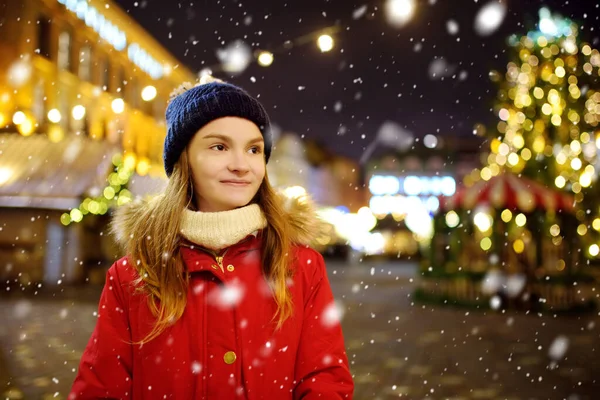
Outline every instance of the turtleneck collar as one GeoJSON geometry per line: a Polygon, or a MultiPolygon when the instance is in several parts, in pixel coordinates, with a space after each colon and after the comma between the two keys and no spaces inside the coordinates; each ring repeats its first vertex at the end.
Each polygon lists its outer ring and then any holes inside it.
{"type": "Polygon", "coordinates": [[[186,208],[183,212],[181,222],[181,235],[186,239],[195,244],[211,250],[220,250],[233,245],[237,243],[249,235],[261,230],[267,226],[267,221],[259,205],[257,204],[251,204],[244,207],[222,212],[209,212],[193,211],[186,208]]]}

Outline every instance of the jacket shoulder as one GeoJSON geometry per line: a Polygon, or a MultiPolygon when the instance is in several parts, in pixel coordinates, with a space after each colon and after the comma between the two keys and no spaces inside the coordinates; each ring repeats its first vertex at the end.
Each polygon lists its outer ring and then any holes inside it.
{"type": "Polygon", "coordinates": [[[139,276],[135,267],[131,264],[129,256],[124,256],[112,264],[107,273],[107,284],[116,284],[120,286],[122,290],[127,290],[125,289],[133,290],[135,283],[139,276]]]}
{"type": "Polygon", "coordinates": [[[319,281],[325,276],[326,272],[325,263],[322,255],[317,251],[311,247],[306,245],[294,245],[294,263],[295,273],[302,277],[305,282],[311,286],[315,285],[319,281]]]}

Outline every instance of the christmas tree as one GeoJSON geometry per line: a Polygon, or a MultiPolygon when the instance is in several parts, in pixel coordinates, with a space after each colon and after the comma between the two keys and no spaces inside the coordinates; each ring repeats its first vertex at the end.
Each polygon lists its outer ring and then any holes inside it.
{"type": "Polygon", "coordinates": [[[578,221],[577,232],[586,244],[586,253],[593,258],[599,255],[597,235],[600,230],[598,183],[600,136],[600,52],[581,39],[578,26],[570,20],[557,15],[552,15],[548,9],[542,8],[539,13],[540,17],[538,28],[524,36],[513,36],[508,40],[514,56],[512,61],[508,63],[505,75],[494,72],[489,76],[499,84],[498,100],[495,110],[500,119],[495,129],[490,132],[490,151],[487,158],[487,166],[481,169],[481,179],[488,180],[505,170],[534,179],[551,188],[555,188],[573,195],[578,209],[576,216],[578,221]]]}

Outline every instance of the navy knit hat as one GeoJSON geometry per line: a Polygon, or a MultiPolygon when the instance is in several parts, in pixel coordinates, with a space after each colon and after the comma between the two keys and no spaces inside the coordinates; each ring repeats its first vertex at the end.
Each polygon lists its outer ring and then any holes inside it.
{"type": "Polygon", "coordinates": [[[243,118],[255,123],[262,133],[264,140],[265,161],[268,162],[272,145],[272,139],[268,114],[262,105],[245,91],[237,86],[211,78],[204,78],[196,85],[185,84],[181,86],[172,93],[166,112],[167,133],[164,144],[164,166],[167,176],[171,176],[175,164],[186,147],[198,130],[208,123],[219,118],[231,116],[243,118]]]}

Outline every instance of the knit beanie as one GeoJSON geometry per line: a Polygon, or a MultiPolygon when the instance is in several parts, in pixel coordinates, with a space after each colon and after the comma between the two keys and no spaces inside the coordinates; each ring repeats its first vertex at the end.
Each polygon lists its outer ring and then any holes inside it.
{"type": "Polygon", "coordinates": [[[175,164],[197,131],[210,122],[217,119],[230,116],[244,118],[254,123],[260,130],[264,139],[264,145],[265,163],[269,160],[272,144],[272,140],[269,117],[262,104],[240,87],[209,77],[204,77],[194,86],[188,83],[182,85],[173,91],[166,112],[167,135],[165,139],[163,156],[164,166],[167,176],[171,176],[175,164]]]}

